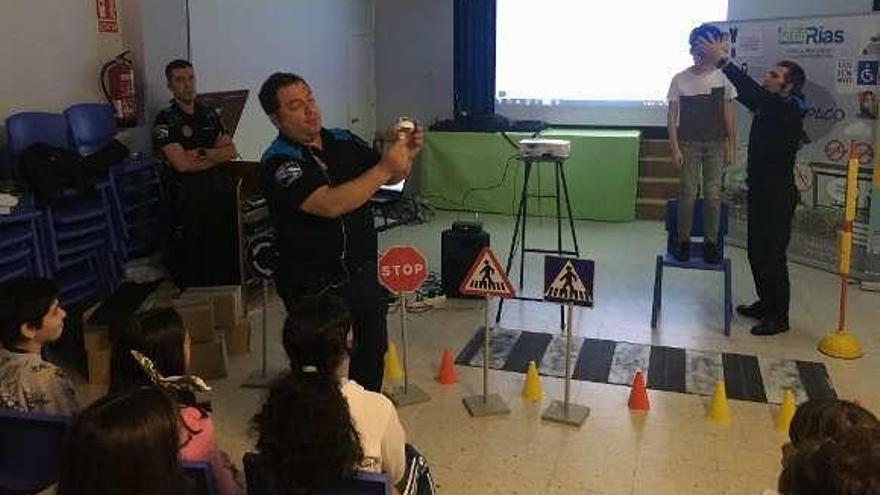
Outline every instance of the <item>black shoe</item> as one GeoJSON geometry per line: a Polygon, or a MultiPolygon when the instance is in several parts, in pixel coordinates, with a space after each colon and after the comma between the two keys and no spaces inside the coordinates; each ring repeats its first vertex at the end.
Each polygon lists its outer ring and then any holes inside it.
{"type": "Polygon", "coordinates": [[[704,241],[703,248],[703,258],[706,263],[715,265],[720,263],[720,254],[717,246],[714,242],[704,241]]]}
{"type": "Polygon", "coordinates": [[[758,324],[752,327],[750,334],[758,336],[767,336],[774,335],[786,332],[790,330],[788,318],[776,319],[765,318],[758,324]]]}
{"type": "Polygon", "coordinates": [[[761,320],[763,316],[764,311],[760,304],[760,300],[749,305],[738,305],[736,308],[736,312],[741,315],[749,318],[761,320]]]}
{"type": "Polygon", "coordinates": [[[690,254],[690,244],[688,241],[676,242],[674,241],[673,245],[672,254],[675,259],[682,262],[689,260],[690,254]]]}

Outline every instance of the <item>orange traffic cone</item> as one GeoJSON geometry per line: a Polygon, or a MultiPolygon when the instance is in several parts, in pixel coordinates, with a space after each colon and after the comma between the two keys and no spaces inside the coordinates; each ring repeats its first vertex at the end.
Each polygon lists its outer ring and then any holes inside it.
{"type": "Polygon", "coordinates": [[[637,370],[634,378],[628,403],[629,409],[636,411],[648,411],[650,407],[646,389],[646,386],[642,370],[637,370]]]}
{"type": "Polygon", "coordinates": [[[454,366],[454,362],[452,354],[449,349],[444,349],[441,358],[441,364],[437,380],[440,384],[448,385],[457,383],[457,378],[454,366]]]}

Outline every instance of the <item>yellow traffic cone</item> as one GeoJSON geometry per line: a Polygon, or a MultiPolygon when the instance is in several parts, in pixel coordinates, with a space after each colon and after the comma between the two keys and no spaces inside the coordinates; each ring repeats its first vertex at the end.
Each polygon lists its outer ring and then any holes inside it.
{"type": "Polygon", "coordinates": [[[715,424],[724,425],[730,424],[731,418],[726,394],[725,385],[723,380],[717,380],[707,417],[715,424]]]}
{"type": "Polygon", "coordinates": [[[535,361],[529,361],[526,379],[522,391],[522,396],[534,402],[540,401],[542,394],[542,389],[535,361]]]}
{"type": "Polygon", "coordinates": [[[784,392],[783,399],[776,421],[776,430],[782,433],[786,433],[789,431],[789,427],[797,407],[795,397],[791,389],[786,389],[784,392]]]}
{"type": "Polygon", "coordinates": [[[384,357],[384,379],[393,382],[400,382],[403,378],[403,373],[398,356],[395,344],[392,342],[388,342],[388,348],[384,357]]]}

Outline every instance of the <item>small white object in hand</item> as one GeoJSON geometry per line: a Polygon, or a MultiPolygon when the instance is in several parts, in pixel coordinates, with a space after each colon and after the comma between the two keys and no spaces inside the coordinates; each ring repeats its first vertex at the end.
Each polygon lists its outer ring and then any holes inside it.
{"type": "Polygon", "coordinates": [[[395,128],[396,132],[401,133],[409,133],[414,131],[416,126],[414,121],[411,118],[403,116],[398,118],[395,128]]]}

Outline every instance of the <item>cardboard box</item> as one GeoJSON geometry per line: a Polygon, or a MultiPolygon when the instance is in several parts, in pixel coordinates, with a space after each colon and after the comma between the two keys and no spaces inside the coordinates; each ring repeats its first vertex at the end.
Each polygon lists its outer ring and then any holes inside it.
{"type": "Polygon", "coordinates": [[[227,351],[229,356],[236,356],[249,353],[251,349],[250,345],[251,337],[251,328],[249,320],[246,318],[239,322],[239,324],[233,327],[225,329],[225,338],[227,346],[227,351]]]}
{"type": "Polygon", "coordinates": [[[108,348],[100,350],[95,350],[87,351],[88,371],[88,382],[91,384],[109,384],[110,380],[110,370],[111,350],[108,348]]]}
{"type": "Polygon", "coordinates": [[[233,285],[229,286],[195,287],[187,289],[178,299],[209,299],[212,303],[214,307],[214,315],[216,327],[229,328],[236,326],[242,319],[244,315],[244,310],[242,300],[242,291],[240,285],[233,285]]]}
{"type": "Polygon", "coordinates": [[[147,310],[156,307],[167,307],[171,305],[171,300],[175,298],[179,295],[180,291],[171,281],[164,281],[152,292],[142,306],[141,310],[147,310]]]}
{"type": "Polygon", "coordinates": [[[192,343],[190,355],[190,373],[197,375],[206,380],[226,378],[228,375],[228,361],[224,335],[219,335],[209,342],[192,343]]]}
{"type": "Polygon", "coordinates": [[[89,323],[90,318],[100,305],[99,302],[83,313],[82,318],[83,339],[86,352],[91,353],[92,351],[109,350],[110,346],[109,326],[89,323]]]}
{"type": "Polygon", "coordinates": [[[184,326],[193,344],[211,341],[215,339],[218,333],[216,327],[214,318],[213,305],[208,301],[198,301],[182,300],[173,300],[173,306],[183,320],[184,326]]]}

